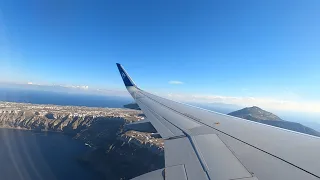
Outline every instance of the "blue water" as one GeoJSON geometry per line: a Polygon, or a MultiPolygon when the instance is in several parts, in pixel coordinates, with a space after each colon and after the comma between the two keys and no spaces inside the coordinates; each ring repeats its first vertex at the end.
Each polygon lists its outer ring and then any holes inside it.
{"type": "MultiPolygon", "coordinates": [[[[31,131],[4,129],[0,129],[0,180],[74,180],[102,179],[96,173],[92,172],[89,168],[82,165],[77,161],[77,157],[79,157],[89,150],[82,141],[73,140],[72,138],[61,133],[35,133],[31,131]]],[[[131,103],[133,99],[117,97],[111,97],[99,95],[75,94],[69,94],[65,92],[55,92],[39,90],[35,90],[16,88],[0,87],[0,101],[18,102],[40,104],[70,105],[94,107],[108,107],[119,108],[126,104],[131,103]]]]}
{"type": "Polygon", "coordinates": [[[0,87],[0,101],[17,102],[25,103],[42,104],[68,105],[80,106],[97,107],[103,107],[120,108],[124,105],[129,103],[134,101],[128,97],[116,97],[99,95],[77,94],[72,94],[64,92],[52,92],[48,91],[34,90],[14,88],[6,88],[0,87]]]}
{"type": "Polygon", "coordinates": [[[0,179],[7,180],[38,180],[42,179],[49,180],[70,180],[74,179],[78,180],[99,179],[98,175],[91,171],[86,167],[82,166],[76,159],[88,150],[88,147],[83,144],[82,142],[74,140],[70,137],[59,133],[35,133],[30,131],[7,129],[0,129],[0,179]]]}

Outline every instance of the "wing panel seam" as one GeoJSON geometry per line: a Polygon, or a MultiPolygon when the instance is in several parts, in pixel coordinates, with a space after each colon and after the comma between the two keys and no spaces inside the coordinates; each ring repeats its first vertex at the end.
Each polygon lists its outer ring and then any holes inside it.
{"type": "Polygon", "coordinates": [[[169,107],[158,101],[152,98],[147,95],[141,90],[140,90],[143,95],[157,103],[169,109],[170,110],[175,112],[196,122],[201,123],[201,124],[209,127],[212,128],[217,131],[228,136],[245,144],[258,150],[267,154],[284,162],[301,170],[309,174],[318,178],[320,178],[320,176],[317,175],[304,169],[303,168],[296,165],[284,159],[266,151],[255,146],[242,140],[235,137],[216,128],[192,118],[192,117],[187,116],[184,114],[174,109],[169,107]]]}
{"type": "MultiPolygon", "coordinates": [[[[188,134],[182,129],[178,127],[169,121],[165,118],[160,115],[159,116],[161,117],[169,123],[171,124],[184,133],[188,139],[200,163],[200,164],[208,179],[211,180],[210,176],[208,172],[208,169],[206,164],[204,164],[203,160],[203,156],[202,159],[198,151],[198,150],[193,141],[191,136],[188,134]]],[[[151,113],[159,115],[155,112],[155,111],[150,108],[146,106],[149,110],[151,113]]],[[[141,102],[140,102],[140,103],[144,104],[141,102]]]]}
{"type": "MultiPolygon", "coordinates": [[[[165,127],[165,126],[155,115],[151,110],[150,108],[144,105],[141,101],[137,100],[135,101],[138,101],[142,104],[149,110],[151,114],[153,114],[155,118],[156,118],[159,123],[165,127]]],[[[174,134],[176,133],[172,132],[168,127],[167,130],[168,130],[173,134],[174,134]]],[[[160,117],[161,117],[161,116],[160,115],[160,117]]],[[[151,124],[152,124],[152,123],[151,122],[151,124]]]]}

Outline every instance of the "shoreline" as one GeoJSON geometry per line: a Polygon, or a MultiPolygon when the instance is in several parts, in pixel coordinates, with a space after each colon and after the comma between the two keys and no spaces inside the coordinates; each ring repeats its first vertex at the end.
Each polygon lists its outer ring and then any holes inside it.
{"type": "MultiPolygon", "coordinates": [[[[93,108],[70,106],[61,106],[39,105],[20,103],[6,103],[0,104],[0,119],[1,129],[7,129],[29,131],[36,133],[60,133],[77,141],[87,147],[89,151],[78,157],[79,161],[88,165],[88,168],[102,174],[107,179],[119,179],[121,178],[130,179],[142,174],[164,167],[164,158],[160,153],[156,154],[157,147],[153,146],[149,146],[148,138],[132,140],[123,130],[124,126],[128,123],[142,119],[141,115],[142,111],[122,108],[93,108]],[[130,138],[123,138],[127,136],[130,138]]],[[[141,132],[135,132],[145,137],[150,136],[141,132]]]]}

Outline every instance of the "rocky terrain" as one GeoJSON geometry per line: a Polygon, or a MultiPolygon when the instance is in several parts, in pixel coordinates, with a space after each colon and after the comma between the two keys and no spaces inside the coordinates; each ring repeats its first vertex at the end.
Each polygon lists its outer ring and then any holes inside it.
{"type": "Polygon", "coordinates": [[[124,131],[124,126],[129,123],[143,119],[142,112],[136,110],[117,108],[96,108],[69,106],[43,105],[39,105],[22,103],[0,102],[0,127],[5,128],[11,128],[38,131],[51,131],[64,133],[69,135],[76,139],[83,141],[87,145],[91,147],[91,151],[81,157],[78,158],[79,163],[94,169],[107,179],[129,179],[144,173],[164,167],[163,148],[163,143],[162,139],[153,137],[151,133],[146,133],[134,131],[124,131]]]}
{"type": "Polygon", "coordinates": [[[302,124],[283,120],[274,114],[273,114],[258,107],[255,106],[251,107],[244,108],[240,110],[232,112],[227,115],[229,115],[249,120],[278,127],[286,129],[303,133],[320,137],[320,132],[317,131],[313,129],[302,125],[302,124]]]}
{"type": "Polygon", "coordinates": [[[137,103],[132,103],[124,105],[125,108],[133,109],[137,110],[141,110],[137,103]]]}
{"type": "MultiPolygon", "coordinates": [[[[80,163],[99,172],[105,179],[130,179],[139,175],[164,167],[164,144],[163,140],[153,133],[141,132],[130,130],[130,123],[145,119],[141,111],[137,110],[120,108],[97,108],[73,106],[42,105],[22,103],[0,102],[0,128],[11,128],[38,131],[50,131],[63,133],[67,134],[76,139],[84,142],[91,150],[82,156],[77,158],[80,163]]],[[[297,123],[286,121],[271,113],[254,106],[246,108],[230,113],[230,115],[275,126],[317,136],[320,136],[320,133],[312,129],[297,123]]],[[[133,104],[125,107],[137,109],[133,104]]]]}

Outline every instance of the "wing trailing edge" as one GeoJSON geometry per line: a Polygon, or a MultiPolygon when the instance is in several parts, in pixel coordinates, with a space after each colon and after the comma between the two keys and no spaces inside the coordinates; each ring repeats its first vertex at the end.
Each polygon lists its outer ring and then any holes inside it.
{"type": "Polygon", "coordinates": [[[136,87],[132,80],[119,63],[117,65],[127,89],[148,119],[160,135],[164,140],[165,157],[165,171],[160,170],[137,177],[135,180],[156,179],[196,180],[230,179],[263,180],[267,180],[271,179],[278,180],[288,179],[293,180],[320,180],[320,175],[319,170],[320,164],[319,159],[320,141],[319,137],[312,136],[294,132],[222,114],[173,101],[154,95],[136,87]]]}

